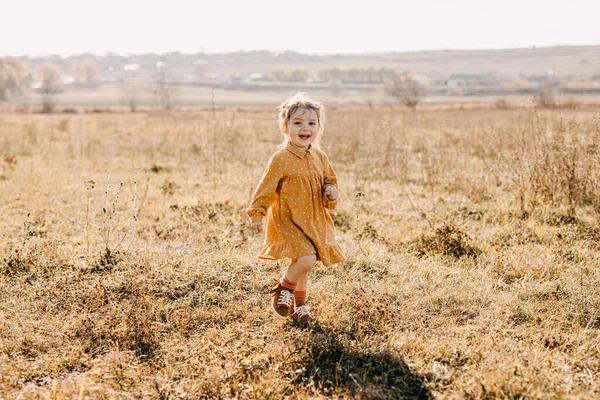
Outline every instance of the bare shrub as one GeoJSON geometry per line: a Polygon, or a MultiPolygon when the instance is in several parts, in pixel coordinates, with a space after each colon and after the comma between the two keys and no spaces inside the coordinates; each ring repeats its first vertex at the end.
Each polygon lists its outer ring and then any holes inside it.
{"type": "Polygon", "coordinates": [[[423,85],[417,81],[409,74],[405,74],[391,80],[387,80],[385,88],[386,92],[393,97],[396,101],[414,111],[415,111],[417,106],[425,94],[425,89],[423,85]]]}
{"type": "Polygon", "coordinates": [[[464,256],[471,257],[477,257],[482,251],[472,244],[472,240],[468,236],[465,231],[451,224],[447,223],[435,229],[434,234],[426,234],[422,235],[410,244],[410,249],[421,256],[426,256],[432,254],[441,254],[459,258],[464,256]]]}
{"type": "Polygon", "coordinates": [[[577,206],[585,202],[597,203],[599,194],[597,189],[600,181],[600,129],[592,124],[572,121],[566,125],[562,120],[554,126],[542,121],[534,107],[530,114],[530,119],[515,133],[511,133],[504,143],[499,155],[507,172],[511,175],[516,189],[522,215],[528,215],[538,204],[547,203],[555,206],[564,205],[568,206],[570,216],[574,218],[577,206]]]}
{"type": "Polygon", "coordinates": [[[501,110],[506,110],[510,108],[510,106],[507,100],[500,98],[502,99],[497,99],[494,103],[495,108],[501,110]]]}
{"type": "Polygon", "coordinates": [[[124,102],[128,107],[131,112],[137,111],[140,99],[141,93],[143,92],[143,88],[140,84],[123,79],[119,79],[119,84],[121,92],[121,96],[124,102]]]}
{"type": "Polygon", "coordinates": [[[540,86],[536,93],[536,101],[539,106],[543,108],[552,108],[556,106],[556,97],[553,86],[548,82],[543,82],[540,86]]]}
{"type": "Polygon", "coordinates": [[[156,304],[147,298],[142,290],[143,286],[140,282],[129,281],[122,284],[118,289],[117,295],[107,287],[101,286],[82,293],[82,302],[85,306],[87,312],[73,322],[68,333],[71,338],[79,341],[87,353],[98,355],[108,352],[115,344],[120,348],[133,351],[139,358],[146,359],[154,356],[156,350],[160,348],[160,331],[155,328],[159,319],[156,304]]]}
{"type": "Polygon", "coordinates": [[[544,126],[534,110],[534,120],[536,127],[532,132],[529,151],[530,162],[529,184],[534,197],[534,202],[540,201],[553,204],[563,204],[569,207],[569,217],[574,217],[577,206],[585,202],[597,203],[598,197],[597,187],[600,182],[600,131],[597,127],[572,121],[566,124],[561,120],[557,126],[552,127],[544,126]]]}
{"type": "Polygon", "coordinates": [[[172,109],[174,106],[177,94],[177,87],[175,86],[173,76],[164,63],[158,63],[154,85],[152,92],[156,98],[158,103],[163,109],[168,110],[172,109]]]}

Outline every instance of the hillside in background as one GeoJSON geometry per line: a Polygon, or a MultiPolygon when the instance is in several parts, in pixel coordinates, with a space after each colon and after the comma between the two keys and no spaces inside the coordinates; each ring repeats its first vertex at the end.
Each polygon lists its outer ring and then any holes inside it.
{"type": "Polygon", "coordinates": [[[126,56],[111,54],[100,56],[85,54],[64,58],[54,55],[46,57],[20,57],[30,67],[49,61],[56,63],[66,71],[75,63],[88,58],[95,58],[101,70],[111,72],[116,75],[128,64],[139,64],[142,69],[155,69],[157,62],[163,62],[174,68],[199,72],[231,74],[269,73],[272,69],[287,68],[293,69],[305,68],[313,72],[323,69],[335,67],[387,67],[411,71],[436,77],[445,77],[451,74],[490,74],[515,78],[515,77],[545,74],[551,70],[554,74],[575,77],[589,77],[600,74],[600,45],[598,46],[565,46],[557,47],[489,50],[450,50],[392,53],[320,55],[308,55],[292,52],[282,52],[256,51],[220,54],[185,54],[178,52],[163,54],[137,54],[126,56]]]}

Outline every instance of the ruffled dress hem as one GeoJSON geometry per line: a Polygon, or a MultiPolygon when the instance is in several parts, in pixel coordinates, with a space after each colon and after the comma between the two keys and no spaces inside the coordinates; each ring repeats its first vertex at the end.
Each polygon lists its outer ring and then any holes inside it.
{"type": "Polygon", "coordinates": [[[309,250],[303,245],[304,249],[300,249],[292,243],[286,243],[274,244],[263,244],[259,249],[257,257],[260,259],[275,260],[286,258],[298,258],[310,254],[316,254],[318,259],[326,266],[344,261],[345,257],[339,245],[338,244],[322,246],[317,250],[309,250]]]}

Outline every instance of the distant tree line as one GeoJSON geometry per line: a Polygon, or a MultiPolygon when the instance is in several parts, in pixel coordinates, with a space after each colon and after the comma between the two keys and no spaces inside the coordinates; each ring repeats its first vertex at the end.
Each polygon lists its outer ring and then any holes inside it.
{"type": "Polygon", "coordinates": [[[317,71],[318,80],[326,82],[335,81],[340,81],[343,83],[384,83],[386,80],[393,79],[398,75],[398,71],[395,69],[385,67],[377,68],[372,67],[368,68],[343,68],[333,67],[335,68],[322,69],[317,71]]]}
{"type": "Polygon", "coordinates": [[[377,68],[373,67],[365,68],[347,68],[331,67],[333,68],[320,69],[312,73],[307,69],[274,69],[270,71],[269,77],[272,81],[287,82],[305,82],[310,78],[323,82],[359,83],[382,83],[392,79],[396,79],[399,73],[396,69],[384,67],[377,68]]]}
{"type": "Polygon", "coordinates": [[[272,69],[268,75],[269,79],[273,81],[284,82],[306,82],[310,77],[310,72],[306,69],[272,69]]]}
{"type": "Polygon", "coordinates": [[[48,62],[38,65],[31,74],[23,63],[18,59],[10,57],[0,58],[0,101],[5,101],[9,99],[26,95],[32,87],[32,83],[35,79],[38,83],[35,88],[40,95],[44,112],[50,112],[54,109],[55,103],[55,94],[62,90],[62,70],[58,65],[48,62]]]}
{"type": "MultiPolygon", "coordinates": [[[[40,95],[43,109],[44,112],[52,112],[56,104],[55,95],[63,90],[63,69],[58,65],[51,62],[45,62],[36,66],[33,71],[29,71],[22,61],[13,57],[0,57],[0,101],[5,101],[27,95],[32,88],[40,95]]],[[[74,85],[82,87],[97,87],[100,83],[100,76],[98,66],[96,62],[92,57],[79,62],[72,64],[72,72],[74,80],[74,85]]]]}

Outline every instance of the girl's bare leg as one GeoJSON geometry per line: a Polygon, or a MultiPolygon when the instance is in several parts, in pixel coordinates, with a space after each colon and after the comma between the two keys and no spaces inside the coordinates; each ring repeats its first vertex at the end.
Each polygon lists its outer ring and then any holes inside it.
{"type": "Polygon", "coordinates": [[[309,271],[313,268],[316,262],[316,254],[308,254],[310,255],[303,256],[296,259],[292,259],[292,262],[289,266],[285,275],[288,280],[293,283],[298,283],[304,274],[304,287],[306,287],[306,276],[309,271]]]}
{"type": "Polygon", "coordinates": [[[307,298],[307,279],[310,272],[305,272],[300,278],[297,283],[296,289],[294,293],[295,307],[303,306],[306,302],[307,298]]]}
{"type": "Polygon", "coordinates": [[[305,272],[299,279],[297,282],[296,291],[306,291],[307,289],[307,280],[309,272],[305,272]]]}

